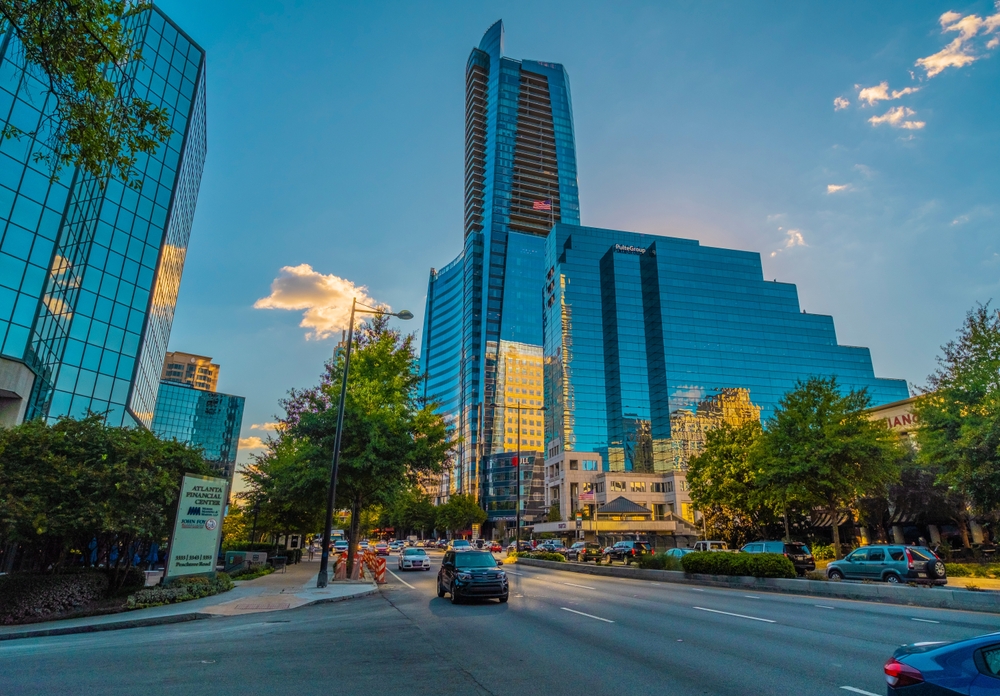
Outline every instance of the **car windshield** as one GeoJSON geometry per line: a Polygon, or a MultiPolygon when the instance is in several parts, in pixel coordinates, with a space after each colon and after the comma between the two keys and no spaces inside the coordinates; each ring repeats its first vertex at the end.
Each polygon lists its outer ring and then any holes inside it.
{"type": "Polygon", "coordinates": [[[426,552],[423,549],[409,548],[403,551],[403,556],[426,556],[426,552]]]}
{"type": "Polygon", "coordinates": [[[468,541],[460,540],[456,540],[458,541],[454,541],[452,545],[455,547],[464,546],[468,546],[470,545],[468,541]]]}
{"type": "Polygon", "coordinates": [[[487,568],[496,567],[497,563],[492,554],[484,552],[467,552],[460,554],[456,554],[455,561],[456,568],[462,569],[479,568],[487,568]]]}

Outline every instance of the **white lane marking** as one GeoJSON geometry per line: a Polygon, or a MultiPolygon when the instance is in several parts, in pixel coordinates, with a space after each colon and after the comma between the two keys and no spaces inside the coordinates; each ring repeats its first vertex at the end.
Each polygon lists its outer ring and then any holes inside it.
{"type": "Polygon", "coordinates": [[[387,569],[389,573],[403,584],[410,588],[411,589],[417,589],[412,585],[411,585],[398,576],[398,575],[390,570],[387,569]]]}
{"type": "Polygon", "coordinates": [[[829,609],[835,609],[835,607],[826,605],[814,605],[815,607],[829,609]]]}
{"type": "Polygon", "coordinates": [[[760,597],[759,596],[745,595],[743,596],[747,598],[760,599],[760,597]]]}
{"type": "Polygon", "coordinates": [[[776,623],[776,621],[768,619],[728,612],[694,606],[694,609],[700,610],[713,613],[748,619],[768,623],[776,623]]]}
{"type": "Polygon", "coordinates": [[[565,585],[581,588],[593,590],[596,590],[596,588],[589,586],[572,583],[566,582],[562,583],[565,585]]]}
{"type": "Polygon", "coordinates": [[[615,621],[600,617],[578,611],[565,607],[561,607],[561,609],[566,611],[594,619],[609,623],[615,623],[615,621]]]}
{"type": "Polygon", "coordinates": [[[688,588],[694,591],[698,591],[702,592],[706,591],[704,589],[694,588],[688,588]]]}
{"type": "Polygon", "coordinates": [[[840,689],[867,696],[880,696],[878,694],[853,687],[849,686],[841,686],[840,689]]]}
{"type": "Polygon", "coordinates": [[[525,575],[522,573],[508,570],[504,571],[508,574],[512,575],[516,575],[520,576],[521,575],[525,575]]]}
{"type": "Polygon", "coordinates": [[[911,618],[911,620],[921,622],[931,623],[935,624],[939,624],[941,622],[939,621],[931,620],[916,618],[911,618]]]}

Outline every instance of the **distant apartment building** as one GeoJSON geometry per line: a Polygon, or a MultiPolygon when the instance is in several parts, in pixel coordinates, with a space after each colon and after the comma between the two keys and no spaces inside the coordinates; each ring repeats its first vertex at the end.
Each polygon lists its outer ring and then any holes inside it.
{"type": "Polygon", "coordinates": [[[168,353],[163,369],[164,379],[160,380],[151,429],[160,437],[186,443],[202,449],[206,460],[220,476],[232,481],[235,471],[239,440],[245,401],[245,397],[215,392],[219,374],[219,365],[212,363],[211,358],[185,353],[168,353]],[[189,375],[188,366],[194,366],[189,375]]]}
{"type": "Polygon", "coordinates": [[[206,154],[205,52],[154,4],[123,20],[128,43],[141,50],[141,59],[125,62],[115,74],[121,96],[142,98],[167,111],[172,135],[151,154],[139,153],[134,165],[142,186],[135,189],[115,176],[101,181],[80,169],[66,168],[54,174],[38,157],[49,154],[46,131],[56,103],[40,79],[38,67],[24,62],[24,52],[13,32],[0,30],[0,130],[12,126],[28,136],[0,139],[0,425],[12,425],[31,418],[81,417],[92,411],[102,413],[110,425],[151,426],[159,379],[172,323],[206,154]]]}
{"type": "Polygon", "coordinates": [[[212,358],[181,352],[167,352],[160,380],[187,384],[201,390],[215,391],[217,387],[220,366],[212,362],[212,358]]]}

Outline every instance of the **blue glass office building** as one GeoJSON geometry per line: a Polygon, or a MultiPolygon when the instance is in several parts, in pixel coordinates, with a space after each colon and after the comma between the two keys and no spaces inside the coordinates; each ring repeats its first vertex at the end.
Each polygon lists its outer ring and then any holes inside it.
{"type": "Polygon", "coordinates": [[[175,306],[206,153],[205,52],[155,6],[126,20],[132,42],[141,47],[142,59],[122,66],[121,90],[168,109],[173,136],[152,155],[139,155],[136,167],[144,184],[138,191],[113,178],[104,186],[81,170],[65,169],[54,182],[35,155],[45,150],[44,116],[54,108],[35,67],[23,65],[14,36],[5,34],[0,45],[0,129],[9,124],[28,134],[43,127],[38,139],[30,137],[0,141],[0,424],[36,417],[83,416],[90,410],[106,413],[109,424],[150,426],[175,306]]]}
{"type": "Polygon", "coordinates": [[[203,449],[206,460],[220,476],[228,478],[231,483],[235,471],[236,457],[245,401],[244,397],[197,389],[190,385],[171,381],[160,381],[151,429],[163,439],[174,439],[203,449]]]}
{"type": "Polygon", "coordinates": [[[422,348],[429,397],[436,398],[452,416],[462,443],[450,479],[451,491],[489,496],[488,474],[480,471],[480,461],[501,452],[543,451],[541,361],[542,332],[539,293],[544,277],[544,239],[554,223],[580,223],[574,135],[568,76],[561,64],[512,59],[503,55],[503,24],[499,21],[488,30],[477,48],[473,49],[466,65],[466,126],[464,247],[461,255],[440,272],[431,271],[422,348]],[[516,404],[520,403],[523,430],[520,444],[515,433],[516,404]],[[506,379],[500,373],[507,364],[506,379]]]}
{"type": "Polygon", "coordinates": [[[565,450],[601,453],[606,470],[648,470],[648,456],[640,467],[631,453],[652,451],[652,470],[665,471],[676,466],[669,447],[672,412],[694,408],[699,401],[732,387],[746,388],[765,419],[772,414],[781,397],[801,378],[835,375],[843,389],[866,388],[877,406],[909,397],[905,380],[875,378],[868,348],[838,345],[832,317],[802,312],[794,284],[764,281],[759,253],[703,247],[697,241],[561,224],[546,239],[543,301],[546,421],[550,440],[565,450]]]}

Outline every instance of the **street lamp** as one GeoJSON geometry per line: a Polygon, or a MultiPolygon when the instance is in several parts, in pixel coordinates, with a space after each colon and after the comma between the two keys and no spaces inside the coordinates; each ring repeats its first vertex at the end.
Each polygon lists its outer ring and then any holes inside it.
{"type": "MultiPolygon", "coordinates": [[[[521,451],[521,419],[520,414],[523,407],[519,399],[516,404],[510,408],[517,409],[517,433],[516,468],[516,487],[517,491],[516,506],[516,525],[515,550],[520,552],[521,524],[521,479],[520,475],[521,451]]],[[[544,406],[532,406],[526,410],[535,410],[544,411],[549,409],[544,406]]],[[[495,404],[493,408],[506,408],[506,405],[495,404]]]]}
{"type": "MultiPolygon", "coordinates": [[[[361,304],[354,298],[352,302],[352,308],[345,350],[345,367],[342,381],[337,420],[337,425],[331,471],[320,564],[317,580],[317,588],[327,587],[328,581],[329,547],[332,528],[341,444],[347,384],[353,335],[354,320],[357,306],[363,307],[362,313],[382,314],[396,317],[403,320],[409,320],[413,318],[413,314],[407,310],[402,310],[397,313],[387,312],[381,309],[361,304]]],[[[356,540],[351,539],[351,546],[355,545],[356,540]]],[[[349,549],[348,553],[352,553],[354,549],[349,549]]]]}

